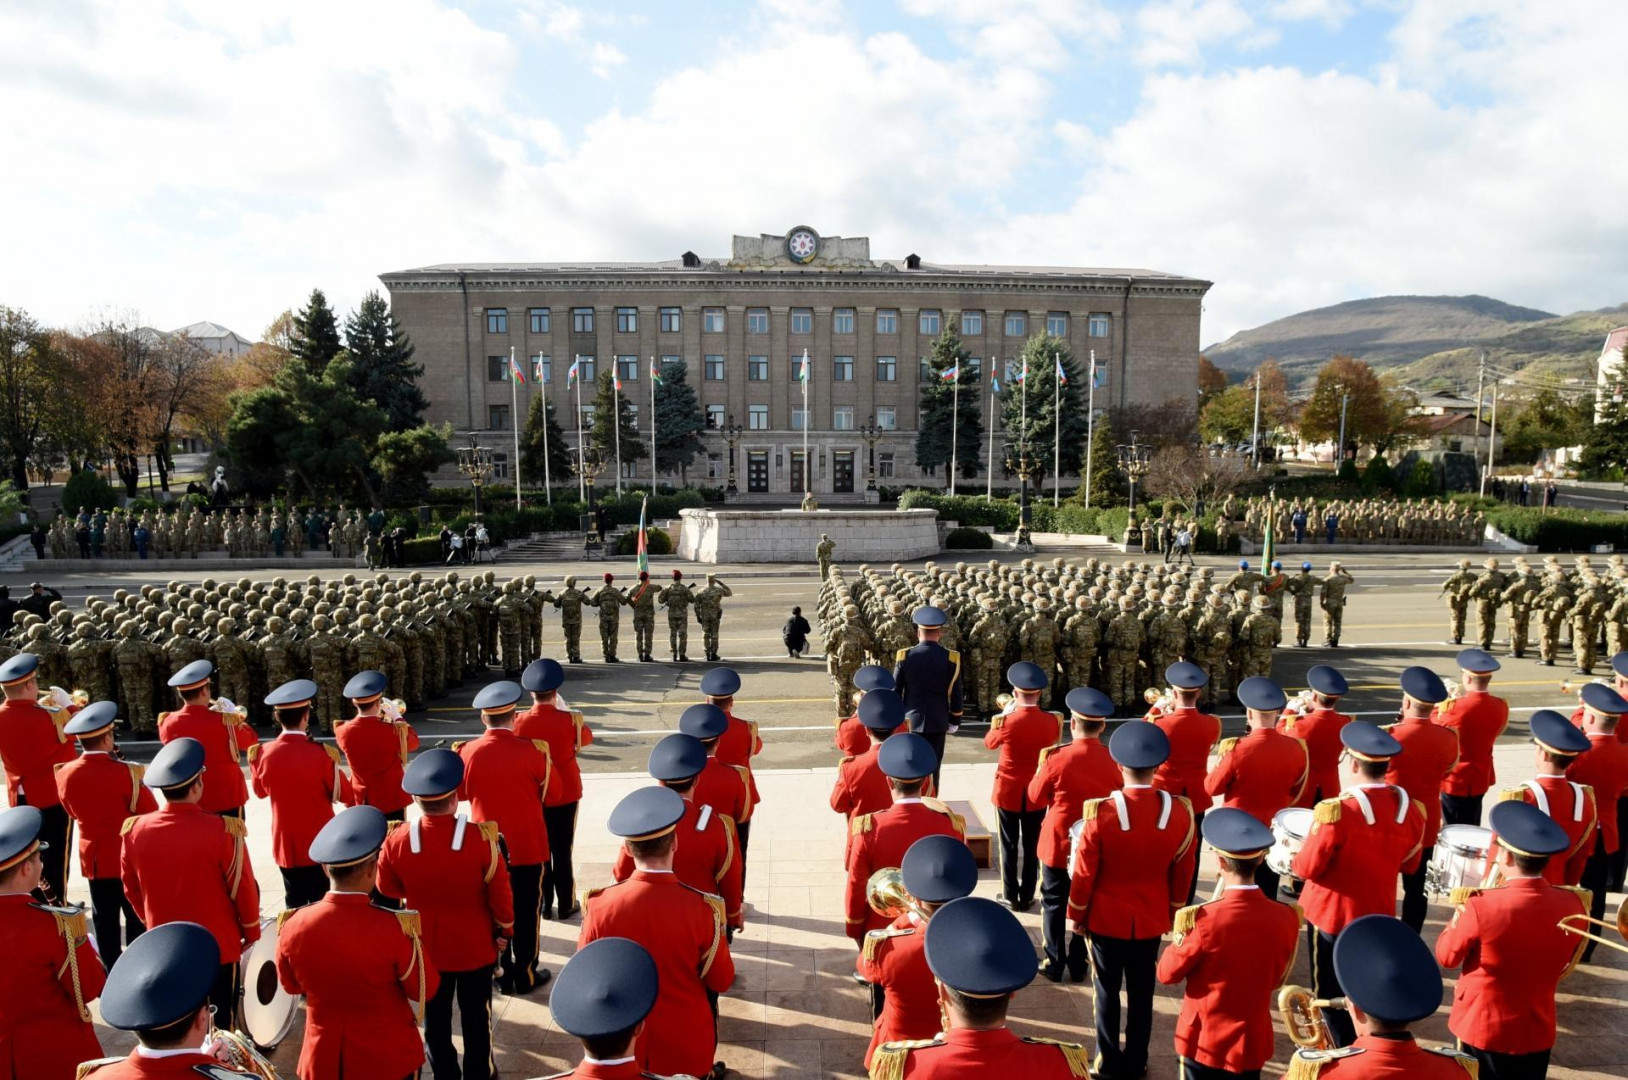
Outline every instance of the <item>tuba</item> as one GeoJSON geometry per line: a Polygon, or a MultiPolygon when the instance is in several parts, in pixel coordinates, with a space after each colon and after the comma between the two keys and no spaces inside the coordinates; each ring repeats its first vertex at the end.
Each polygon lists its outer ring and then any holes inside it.
{"type": "Polygon", "coordinates": [[[1334,1040],[1323,1015],[1324,1009],[1345,1009],[1345,999],[1322,1000],[1314,998],[1311,991],[1301,986],[1287,985],[1279,991],[1277,1003],[1290,1039],[1300,1048],[1314,1050],[1326,1050],[1334,1047],[1334,1040]]]}
{"type": "Polygon", "coordinates": [[[210,1039],[217,1047],[217,1054],[228,1067],[261,1080],[280,1080],[279,1075],[269,1060],[256,1049],[250,1039],[234,1031],[223,1031],[215,1028],[210,1034],[210,1039]]]}
{"type": "Polygon", "coordinates": [[[1600,934],[1589,933],[1586,927],[1591,925],[1615,929],[1621,938],[1628,939],[1628,900],[1619,906],[1615,920],[1610,922],[1579,914],[1563,917],[1557,924],[1560,929],[1620,952],[1628,952],[1628,944],[1600,934]]]}
{"type": "Polygon", "coordinates": [[[869,905],[876,913],[891,920],[907,913],[913,913],[922,918],[927,917],[904,887],[901,870],[895,867],[884,867],[873,873],[867,881],[866,894],[869,905]]]}

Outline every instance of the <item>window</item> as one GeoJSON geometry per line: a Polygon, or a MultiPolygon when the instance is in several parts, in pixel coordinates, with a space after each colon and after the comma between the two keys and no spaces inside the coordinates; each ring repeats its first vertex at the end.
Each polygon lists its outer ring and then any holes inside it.
{"type": "Polygon", "coordinates": [[[812,333],[812,309],[806,308],[793,308],[790,313],[790,332],[796,334],[805,334],[812,333]]]}
{"type": "Polygon", "coordinates": [[[508,430],[510,426],[510,406],[506,404],[500,405],[488,405],[488,430],[508,430]]]}
{"type": "Polygon", "coordinates": [[[854,410],[852,406],[838,406],[833,408],[833,421],[832,428],[836,431],[852,431],[854,427],[854,410]]]}
{"type": "Polygon", "coordinates": [[[703,331],[709,333],[722,333],[725,329],[725,312],[723,308],[712,307],[703,309],[703,331]]]}
{"type": "Polygon", "coordinates": [[[879,478],[890,479],[895,476],[895,457],[893,453],[884,452],[878,454],[877,463],[877,474],[879,478]]]}
{"type": "Polygon", "coordinates": [[[707,475],[709,479],[720,479],[724,477],[724,472],[722,456],[715,454],[710,454],[707,458],[707,475]]]}
{"type": "Polygon", "coordinates": [[[576,333],[590,333],[594,331],[594,309],[590,307],[578,307],[572,309],[572,330],[576,333]]]}
{"type": "Polygon", "coordinates": [[[499,453],[494,453],[492,458],[493,472],[494,479],[507,479],[509,476],[509,462],[507,454],[499,453]]]}
{"type": "Polygon", "coordinates": [[[876,410],[875,421],[878,429],[889,431],[897,430],[897,423],[896,406],[879,406],[876,410]]]}
{"type": "Polygon", "coordinates": [[[725,377],[725,370],[724,357],[720,355],[705,355],[704,360],[704,379],[710,381],[722,381],[725,377]]]}
{"type": "Polygon", "coordinates": [[[979,335],[983,334],[983,326],[984,316],[982,311],[962,311],[961,316],[961,333],[963,337],[968,336],[979,335]]]}
{"type": "Polygon", "coordinates": [[[896,357],[888,356],[877,356],[876,361],[876,380],[882,382],[891,382],[896,381],[897,364],[896,357]]]}
{"type": "Polygon", "coordinates": [[[529,328],[530,333],[550,333],[550,308],[532,308],[528,310],[529,328]]]}
{"type": "Polygon", "coordinates": [[[748,430],[761,431],[769,430],[769,406],[765,404],[761,405],[754,404],[748,406],[748,430]]]}
{"type": "Polygon", "coordinates": [[[1091,314],[1088,318],[1088,336],[1093,337],[1111,337],[1111,317],[1107,314],[1091,314]]]}
{"type": "Polygon", "coordinates": [[[936,465],[924,465],[920,467],[921,474],[925,477],[932,477],[936,476],[936,465]]]}
{"type": "Polygon", "coordinates": [[[635,355],[617,355],[616,360],[616,368],[619,378],[624,382],[636,381],[638,377],[639,358],[635,355]]]}
{"type": "Polygon", "coordinates": [[[624,405],[629,411],[632,426],[636,428],[638,425],[638,420],[639,406],[637,402],[628,401],[624,405]]]}
{"type": "Polygon", "coordinates": [[[661,307],[659,311],[659,330],[664,333],[675,333],[681,330],[681,309],[677,307],[661,307]]]}
{"type": "Polygon", "coordinates": [[[683,362],[683,357],[679,355],[664,355],[660,357],[660,362],[662,366],[662,375],[666,376],[666,367],[671,364],[683,362]]]}
{"type": "Polygon", "coordinates": [[[969,357],[964,365],[963,375],[970,373],[974,382],[981,378],[982,360],[978,357],[969,357]]]}
{"type": "Polygon", "coordinates": [[[799,406],[794,406],[791,411],[791,431],[804,431],[807,423],[807,410],[799,406]]]}
{"type": "Polygon", "coordinates": [[[551,357],[544,355],[538,354],[531,357],[532,375],[538,381],[544,383],[551,383],[551,357]]]}
{"type": "Polygon", "coordinates": [[[625,333],[637,331],[637,309],[633,307],[616,307],[615,312],[615,325],[616,331],[625,333]]]}
{"type": "Polygon", "coordinates": [[[506,334],[508,329],[506,308],[486,308],[487,332],[493,334],[506,334]]]}
{"type": "MultiPolygon", "coordinates": [[[[800,384],[800,378],[803,361],[803,356],[799,354],[789,358],[788,367],[789,375],[793,384],[800,384]]],[[[812,376],[814,366],[811,358],[810,363],[810,376],[812,376]]]]}
{"type": "Polygon", "coordinates": [[[876,313],[876,334],[898,334],[898,311],[894,309],[878,309],[876,313]]]}
{"type": "Polygon", "coordinates": [[[504,381],[507,376],[508,357],[504,356],[487,356],[487,380],[493,382],[504,381]]]}
{"type": "Polygon", "coordinates": [[[769,332],[769,313],[767,308],[749,308],[746,313],[747,321],[747,332],[754,334],[765,334],[769,332]]]}
{"type": "Polygon", "coordinates": [[[1068,332],[1068,315],[1064,312],[1048,312],[1046,319],[1046,331],[1050,336],[1065,337],[1068,332]]]}
{"type": "Polygon", "coordinates": [[[835,308],[833,312],[833,333],[840,334],[852,334],[855,330],[855,314],[853,308],[835,308]]]}
{"type": "Polygon", "coordinates": [[[708,429],[720,429],[724,427],[726,420],[725,407],[721,404],[708,404],[706,408],[706,421],[708,429]]]}
{"type": "Polygon", "coordinates": [[[581,406],[580,412],[581,424],[584,430],[591,428],[594,422],[596,411],[596,406],[590,403],[586,403],[581,406]]]}
{"type": "Polygon", "coordinates": [[[924,335],[937,336],[941,331],[942,318],[939,310],[922,310],[919,315],[919,332],[924,335]]]}
{"type": "Polygon", "coordinates": [[[769,377],[769,358],[765,356],[748,356],[748,381],[767,381],[769,377]]]}
{"type": "Polygon", "coordinates": [[[1011,337],[1023,337],[1026,333],[1026,316],[1020,312],[1008,312],[1005,316],[1005,335],[1011,337]]]}
{"type": "Polygon", "coordinates": [[[594,356],[585,355],[577,357],[578,369],[578,380],[592,384],[596,379],[596,360],[594,356]]]}
{"type": "Polygon", "coordinates": [[[633,460],[623,460],[621,467],[621,476],[624,478],[633,478],[637,476],[637,462],[633,460]]]}
{"type": "Polygon", "coordinates": [[[834,356],[832,364],[832,381],[853,381],[854,373],[854,358],[850,356],[834,356]]]}

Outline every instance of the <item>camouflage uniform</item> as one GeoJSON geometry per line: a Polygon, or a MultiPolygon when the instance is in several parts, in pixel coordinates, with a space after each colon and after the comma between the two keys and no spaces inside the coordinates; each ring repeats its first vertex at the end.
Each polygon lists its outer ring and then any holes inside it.
{"type": "Polygon", "coordinates": [[[846,609],[843,620],[835,633],[827,635],[828,670],[835,686],[834,697],[838,717],[851,716],[854,707],[853,690],[853,678],[858,669],[865,664],[869,642],[859,622],[859,610],[851,605],[846,609]]]}
{"type": "Polygon", "coordinates": [[[1489,558],[1482,573],[1476,577],[1469,591],[1470,596],[1476,601],[1478,644],[1483,651],[1491,649],[1495,633],[1496,612],[1508,582],[1507,577],[1498,568],[1498,559],[1489,558]]]}
{"type": "Polygon", "coordinates": [[[1572,590],[1564,577],[1556,577],[1549,580],[1533,601],[1533,608],[1542,615],[1539,643],[1540,660],[1546,665],[1553,666],[1558,651],[1560,630],[1566,621],[1572,602],[1572,590]]]}
{"type": "MultiPolygon", "coordinates": [[[[583,618],[583,607],[592,602],[589,594],[575,587],[576,577],[570,575],[564,579],[564,587],[556,596],[553,602],[561,611],[561,621],[568,662],[581,663],[580,641],[583,618]]],[[[482,632],[480,618],[477,613],[477,633],[482,632]]]]}
{"type": "Polygon", "coordinates": [[[688,621],[693,594],[691,588],[676,576],[671,584],[659,593],[659,602],[667,611],[671,657],[674,662],[688,662],[687,651],[688,621]]]}
{"type": "Polygon", "coordinates": [[[317,615],[312,619],[313,633],[305,642],[313,680],[319,688],[313,725],[320,730],[326,730],[337,720],[345,718],[349,713],[341,691],[353,666],[349,646],[345,639],[331,632],[332,622],[326,615],[317,615]]]}
{"type": "Polygon", "coordinates": [[[1475,576],[1469,572],[1470,560],[1463,559],[1458,562],[1458,570],[1442,583],[1441,592],[1444,596],[1450,613],[1450,644],[1462,644],[1470,596],[1475,583],[1475,576]]]}
{"type": "Polygon", "coordinates": [[[816,556],[822,581],[829,578],[834,552],[835,545],[828,535],[822,534],[821,540],[816,547],[816,556]]]}
{"type": "Polygon", "coordinates": [[[251,667],[247,645],[237,636],[235,620],[223,617],[216,624],[216,636],[209,646],[210,658],[215,667],[220,696],[247,707],[250,701],[251,689],[251,667]]]}
{"type": "Polygon", "coordinates": [[[1296,647],[1307,647],[1309,643],[1314,598],[1317,582],[1308,569],[1303,567],[1299,574],[1289,579],[1285,587],[1286,591],[1294,598],[1294,614],[1296,626],[1296,647]]]}
{"type": "Polygon", "coordinates": [[[156,735],[157,723],[154,708],[153,677],[156,646],[138,636],[137,625],[134,621],[128,621],[120,627],[120,637],[113,650],[112,656],[118,674],[120,691],[123,698],[123,713],[137,734],[156,735]]]}
{"type": "Polygon", "coordinates": [[[593,596],[592,602],[598,611],[603,658],[608,663],[618,663],[617,650],[619,631],[620,607],[628,603],[627,596],[610,582],[611,575],[607,574],[605,583],[593,596]]]}
{"type": "Polygon", "coordinates": [[[1135,699],[1138,660],[1142,642],[1142,626],[1135,613],[1134,602],[1129,596],[1121,599],[1121,611],[1110,621],[1105,638],[1107,661],[1105,667],[1106,693],[1120,710],[1131,707],[1135,699]]]}
{"type": "Polygon", "coordinates": [[[712,662],[719,661],[720,630],[722,613],[721,600],[732,595],[732,590],[713,575],[709,573],[706,586],[694,595],[693,605],[697,619],[702,628],[706,659],[712,662]]]}
{"type": "Polygon", "coordinates": [[[1325,636],[1325,647],[1338,646],[1342,628],[1343,610],[1346,602],[1345,591],[1348,584],[1355,579],[1337,561],[1330,563],[1330,573],[1319,581],[1321,593],[1320,601],[1324,614],[1325,636]]]}
{"type": "MultiPolygon", "coordinates": [[[[529,618],[529,606],[520,595],[517,581],[511,581],[506,584],[502,597],[497,605],[501,664],[506,677],[512,679],[521,673],[525,665],[523,650],[528,641],[527,625],[529,618]]],[[[611,647],[614,655],[614,632],[611,647]]]]}
{"type": "Polygon", "coordinates": [[[1063,634],[1064,679],[1069,689],[1093,684],[1095,662],[1099,639],[1099,624],[1088,597],[1079,597],[1076,602],[1076,612],[1064,623],[1063,634]]]}
{"type": "Polygon", "coordinates": [[[660,590],[646,576],[631,588],[628,603],[632,610],[632,618],[638,659],[643,662],[653,662],[653,641],[657,601],[660,590]]]}
{"type": "Polygon", "coordinates": [[[86,620],[75,627],[75,640],[67,649],[68,662],[73,673],[73,689],[82,689],[93,700],[115,700],[110,667],[111,644],[98,636],[95,625],[86,620]]]}
{"type": "Polygon", "coordinates": [[[1517,561],[1516,572],[1511,575],[1501,599],[1509,605],[1509,655],[1516,658],[1524,657],[1529,634],[1530,621],[1534,600],[1542,588],[1540,581],[1522,562],[1517,561]]]}
{"type": "Polygon", "coordinates": [[[1231,691],[1226,662],[1231,643],[1231,620],[1221,595],[1214,594],[1199,617],[1193,635],[1195,661],[1210,677],[1201,693],[1201,704],[1208,706],[1226,700],[1231,691]]]}

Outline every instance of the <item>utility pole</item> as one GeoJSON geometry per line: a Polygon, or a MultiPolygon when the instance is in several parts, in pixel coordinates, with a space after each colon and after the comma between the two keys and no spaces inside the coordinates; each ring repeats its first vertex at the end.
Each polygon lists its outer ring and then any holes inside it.
{"type": "MultiPolygon", "coordinates": [[[[1480,489],[1480,495],[1485,496],[1493,468],[1496,449],[1496,434],[1498,395],[1498,385],[1495,379],[1492,390],[1491,427],[1489,437],[1488,458],[1486,467],[1482,475],[1480,489]]],[[[1476,426],[1479,432],[1479,419],[1476,426]]]]}
{"type": "Polygon", "coordinates": [[[1252,463],[1257,469],[1259,464],[1260,397],[1261,389],[1261,381],[1258,367],[1254,374],[1255,389],[1252,436],[1252,463]]]}
{"type": "Polygon", "coordinates": [[[1486,352],[1483,348],[1480,353],[1480,357],[1476,403],[1473,447],[1478,467],[1480,466],[1480,426],[1486,371],[1486,352]]]}
{"type": "Polygon", "coordinates": [[[1342,391],[1342,400],[1339,440],[1336,450],[1336,476],[1344,462],[1344,452],[1347,410],[1349,395],[1349,391],[1342,391]]]}

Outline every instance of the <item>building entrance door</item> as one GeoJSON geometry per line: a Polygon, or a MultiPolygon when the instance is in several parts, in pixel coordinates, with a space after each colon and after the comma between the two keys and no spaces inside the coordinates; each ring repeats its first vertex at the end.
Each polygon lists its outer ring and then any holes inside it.
{"type": "Polygon", "coordinates": [[[854,489],[854,478],[855,452],[851,450],[833,451],[833,491],[839,493],[852,493],[854,489]]]}
{"type": "Polygon", "coordinates": [[[790,451],[790,470],[789,491],[794,494],[800,494],[812,489],[808,486],[804,455],[801,450],[790,451]]]}
{"type": "Polygon", "coordinates": [[[748,452],[747,470],[748,474],[748,492],[768,492],[769,488],[768,481],[768,455],[767,451],[756,450],[748,452]]]}

